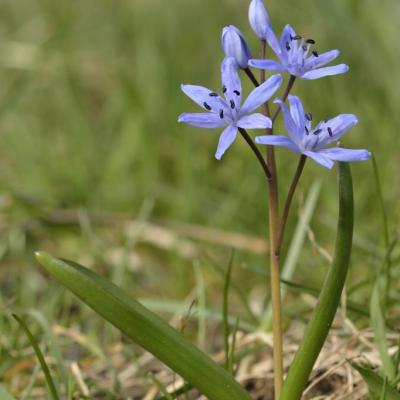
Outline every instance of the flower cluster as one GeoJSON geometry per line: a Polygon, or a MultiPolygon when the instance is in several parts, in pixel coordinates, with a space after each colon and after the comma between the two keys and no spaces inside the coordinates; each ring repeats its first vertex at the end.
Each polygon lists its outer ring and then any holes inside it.
{"type": "Polygon", "coordinates": [[[289,136],[272,135],[273,122],[269,116],[254,112],[262,105],[268,102],[281,85],[283,80],[280,74],[273,75],[254,89],[242,104],[242,88],[238,70],[244,70],[252,78],[251,68],[289,73],[292,84],[296,78],[312,80],[332,75],[344,74],[350,68],[344,64],[325,66],[339,57],[339,51],[335,50],[319,53],[315,48],[315,39],[303,37],[289,25],[285,26],[279,39],[273,31],[269,14],[262,0],[251,0],[249,10],[249,22],[254,32],[261,41],[268,44],[276,55],[278,60],[252,58],[251,51],[243,35],[237,27],[230,25],[224,28],[222,34],[222,45],[225,55],[221,68],[223,97],[216,92],[201,86],[189,85],[182,85],[183,92],[207,112],[201,113],[183,113],[179,118],[179,122],[184,122],[190,125],[205,128],[225,128],[220,136],[215,156],[218,160],[232,144],[237,136],[237,132],[249,129],[269,129],[268,135],[256,137],[255,142],[259,144],[287,147],[293,151],[308,157],[327,168],[332,168],[334,161],[365,161],[371,156],[367,150],[355,150],[328,146],[337,142],[339,138],[358,122],[357,116],[349,114],[341,114],[331,119],[320,122],[313,128],[311,112],[305,113],[301,100],[296,96],[288,96],[289,108],[285,105],[286,97],[273,100],[281,109],[289,136]]]}

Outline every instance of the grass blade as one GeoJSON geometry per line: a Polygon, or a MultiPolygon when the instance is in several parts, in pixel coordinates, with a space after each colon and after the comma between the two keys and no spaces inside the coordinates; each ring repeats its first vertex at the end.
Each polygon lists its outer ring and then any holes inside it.
{"type": "Polygon", "coordinates": [[[19,324],[26,334],[40,364],[42,369],[45,376],[46,381],[50,391],[51,396],[53,400],[59,400],[58,394],[47,364],[36,340],[25,323],[20,317],[15,314],[11,314],[14,318],[19,324]]]}
{"type": "Polygon", "coordinates": [[[353,225],[353,192],[351,174],[349,165],[341,162],[338,166],[339,202],[339,212],[335,251],[333,261],[329,270],[326,276],[324,284],[321,290],[318,302],[300,347],[290,368],[286,379],[283,385],[280,400],[299,400],[306,385],[310,374],[327,336],[339,304],[348,269],[352,245],[353,225]]]}
{"type": "Polygon", "coordinates": [[[8,392],[4,386],[0,384],[0,399],[5,400],[16,400],[15,397],[14,397],[8,392]]]}
{"type": "Polygon", "coordinates": [[[354,363],[350,363],[352,367],[358,371],[368,386],[370,394],[374,398],[379,399],[384,391],[386,395],[385,398],[387,400],[400,400],[400,393],[390,385],[387,382],[385,390],[385,379],[383,378],[371,369],[354,363]]]}
{"type": "Polygon", "coordinates": [[[172,328],[163,320],[151,312],[116,286],[88,269],[76,263],[55,258],[45,252],[38,252],[36,258],[49,274],[70,290],[100,315],[145,349],[150,352],[189,382],[211,400],[250,400],[251,398],[239,384],[233,380],[226,370],[211,360],[208,356],[193,345],[188,339],[172,328]]]}
{"type": "Polygon", "coordinates": [[[228,305],[229,289],[231,280],[231,276],[234,257],[234,252],[232,251],[229,262],[224,285],[223,298],[223,332],[224,340],[225,362],[225,368],[229,371],[229,361],[230,355],[229,357],[230,352],[229,343],[229,321],[228,323],[229,311],[228,305]]]}

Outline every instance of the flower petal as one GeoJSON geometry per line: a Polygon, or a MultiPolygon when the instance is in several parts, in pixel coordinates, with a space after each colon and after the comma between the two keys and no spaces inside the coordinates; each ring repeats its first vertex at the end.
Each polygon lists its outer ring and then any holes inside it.
{"type": "Polygon", "coordinates": [[[184,113],[179,116],[178,122],[183,122],[189,125],[198,127],[207,128],[219,128],[225,126],[227,123],[216,114],[212,113],[184,113]]]}
{"type": "Polygon", "coordinates": [[[306,150],[303,154],[311,158],[318,163],[326,168],[330,169],[333,167],[334,163],[334,162],[324,155],[319,152],[307,151],[306,150]]]}
{"type": "Polygon", "coordinates": [[[219,96],[215,96],[215,93],[209,89],[205,87],[194,85],[181,85],[181,88],[184,93],[196,103],[205,110],[210,111],[210,107],[214,112],[219,113],[220,109],[226,110],[227,107],[225,101],[219,96]]]}
{"type": "Polygon", "coordinates": [[[339,50],[333,50],[326,52],[318,55],[318,56],[313,55],[309,57],[305,60],[305,68],[307,69],[311,69],[318,68],[329,63],[338,57],[340,53],[339,50]]]}
{"type": "Polygon", "coordinates": [[[233,57],[226,57],[223,61],[221,67],[221,74],[224,94],[226,99],[232,110],[236,111],[240,108],[241,100],[241,83],[237,69],[237,63],[233,57]]]}
{"type": "Polygon", "coordinates": [[[269,135],[265,135],[263,136],[258,136],[255,138],[255,142],[259,144],[271,145],[274,146],[281,146],[289,148],[293,151],[297,153],[301,153],[298,147],[291,139],[286,136],[269,135]]]}
{"type": "Polygon", "coordinates": [[[272,28],[272,26],[267,26],[265,32],[265,38],[268,44],[279,58],[282,52],[279,41],[275,33],[272,28]]]}
{"type": "Polygon", "coordinates": [[[318,129],[322,129],[322,131],[319,135],[319,143],[317,149],[322,149],[327,145],[338,140],[348,131],[354,126],[358,123],[358,119],[355,115],[351,114],[341,114],[332,119],[321,122],[316,128],[318,129]]]}
{"type": "Polygon", "coordinates": [[[283,65],[276,61],[272,60],[264,60],[252,59],[250,60],[249,61],[249,66],[261,69],[275,71],[285,71],[286,69],[283,65]]]}
{"type": "Polygon", "coordinates": [[[336,161],[351,162],[366,161],[371,157],[371,153],[369,151],[362,149],[350,149],[335,147],[326,149],[319,151],[319,154],[321,154],[332,160],[336,161]]]}
{"type": "Polygon", "coordinates": [[[298,127],[302,127],[306,126],[306,121],[304,109],[301,101],[299,97],[291,95],[289,95],[288,99],[290,107],[290,113],[293,119],[293,120],[298,127]]]}
{"type": "Polygon", "coordinates": [[[245,129],[263,129],[270,128],[272,127],[272,123],[271,119],[263,115],[258,113],[254,113],[254,114],[244,116],[239,119],[236,124],[239,127],[245,129]]]}
{"type": "Polygon", "coordinates": [[[278,98],[274,100],[274,103],[280,104],[281,109],[283,116],[286,128],[288,131],[292,140],[293,141],[297,144],[301,143],[303,133],[304,129],[304,126],[298,125],[292,117],[292,116],[289,110],[285,104],[282,100],[278,98]]]}
{"type": "Polygon", "coordinates": [[[222,46],[226,56],[234,57],[239,67],[244,69],[248,67],[248,61],[251,57],[251,53],[248,45],[243,35],[239,29],[232,25],[229,25],[223,29],[222,36],[222,46]]]}
{"type": "Polygon", "coordinates": [[[249,95],[241,108],[240,113],[241,115],[245,115],[250,113],[259,107],[271,98],[271,96],[275,93],[282,83],[282,76],[279,74],[277,74],[272,76],[266,81],[262,84],[253,90],[249,95]]]}
{"type": "Polygon", "coordinates": [[[292,45],[292,38],[296,36],[296,33],[292,27],[288,24],[284,28],[281,35],[280,42],[281,52],[280,56],[281,60],[286,61],[288,60],[288,51],[286,50],[287,46],[288,43],[291,49],[293,48],[294,42],[292,45]]]}
{"type": "Polygon", "coordinates": [[[232,125],[229,125],[223,132],[220,137],[216,153],[215,156],[219,161],[227,149],[231,146],[235,139],[237,135],[237,127],[232,125]]]}
{"type": "Polygon", "coordinates": [[[270,26],[270,18],[267,10],[262,0],[252,0],[249,7],[249,19],[250,25],[260,40],[265,40],[265,33],[266,29],[270,26]]]}
{"type": "Polygon", "coordinates": [[[346,73],[349,69],[349,67],[345,64],[341,64],[337,65],[323,68],[315,69],[307,72],[301,76],[304,79],[310,80],[317,79],[322,77],[340,74],[346,73]]]}

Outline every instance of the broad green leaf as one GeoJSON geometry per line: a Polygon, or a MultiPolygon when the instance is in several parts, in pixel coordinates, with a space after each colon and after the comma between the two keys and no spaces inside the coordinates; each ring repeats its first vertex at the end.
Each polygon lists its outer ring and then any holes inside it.
{"type": "Polygon", "coordinates": [[[351,174],[349,165],[345,163],[338,163],[339,207],[338,226],[337,230],[335,251],[332,263],[328,271],[315,309],[307,329],[303,340],[290,367],[287,377],[283,385],[280,400],[299,400],[306,385],[310,374],[329,332],[331,325],[340,302],[340,299],[348,269],[352,245],[353,225],[353,192],[351,174]]]}
{"type": "Polygon", "coordinates": [[[354,363],[350,363],[352,367],[358,371],[368,386],[369,391],[372,398],[376,399],[380,399],[383,391],[385,391],[385,400],[400,400],[400,393],[388,383],[386,383],[386,389],[385,386],[385,379],[383,378],[371,369],[363,366],[358,365],[354,363]]]}
{"type": "Polygon", "coordinates": [[[227,371],[214,362],[204,353],[197,348],[186,338],[171,327],[163,320],[128,295],[118,287],[86,268],[73,262],[57,259],[46,253],[40,252],[36,254],[36,258],[46,271],[104,318],[145,349],[150,352],[189,382],[211,400],[250,400],[251,398],[239,384],[229,375],[227,371]]]}

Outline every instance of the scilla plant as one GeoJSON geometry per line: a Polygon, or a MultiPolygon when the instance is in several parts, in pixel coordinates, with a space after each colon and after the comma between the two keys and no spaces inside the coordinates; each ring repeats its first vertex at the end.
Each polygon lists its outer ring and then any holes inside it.
{"type": "MultiPolygon", "coordinates": [[[[348,163],[370,159],[369,151],[341,148],[335,143],[359,121],[355,115],[343,113],[315,124],[311,112],[305,110],[301,99],[291,93],[297,79],[312,80],[345,73],[349,68],[344,64],[325,66],[339,56],[338,49],[319,53],[315,48],[315,40],[302,35],[287,24],[279,38],[275,35],[268,12],[262,0],[251,0],[249,10],[249,22],[260,42],[260,59],[252,58],[252,53],[240,30],[231,25],[222,30],[222,44],[224,58],[221,65],[221,91],[215,91],[199,85],[182,85],[182,91],[203,109],[201,113],[182,113],[178,121],[197,127],[221,130],[215,156],[219,161],[237,139],[243,138],[261,167],[268,194],[270,256],[267,263],[270,274],[270,289],[272,302],[275,398],[283,400],[300,399],[314,364],[326,338],[339,303],[347,272],[352,244],[353,222],[353,200],[351,175],[348,163]],[[308,158],[329,169],[338,161],[339,215],[334,258],[319,295],[319,300],[298,351],[284,380],[281,312],[280,269],[280,258],[287,220],[295,191],[308,158]],[[278,179],[275,157],[275,146],[282,146],[298,154],[299,158],[281,213],[279,212],[278,179]],[[246,98],[243,92],[240,75],[243,71],[255,87],[246,98]],[[288,134],[275,135],[275,122],[281,114],[288,134]],[[274,59],[267,58],[267,46],[272,48],[274,59]],[[248,130],[263,130],[254,139],[248,130]],[[261,69],[258,79],[251,68],[261,69]],[[267,80],[266,71],[275,71],[267,80]],[[281,95],[277,92],[287,80],[281,95]]],[[[252,398],[232,377],[228,372],[157,316],[112,284],[89,270],[75,263],[58,259],[39,251],[37,258],[47,271],[96,311],[141,346],[152,353],[211,400],[244,400],[252,398]]]]}

